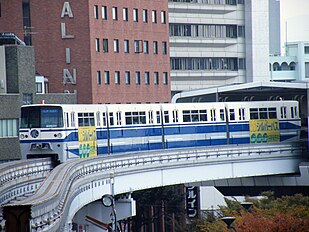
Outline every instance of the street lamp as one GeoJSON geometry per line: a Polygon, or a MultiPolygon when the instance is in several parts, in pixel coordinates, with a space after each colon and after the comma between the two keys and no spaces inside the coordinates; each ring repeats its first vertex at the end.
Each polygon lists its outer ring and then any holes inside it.
{"type": "Polygon", "coordinates": [[[253,205],[253,203],[251,202],[241,202],[240,204],[243,206],[246,211],[250,212],[253,205]]]}
{"type": "Polygon", "coordinates": [[[237,232],[235,228],[232,226],[230,225],[235,221],[235,217],[227,216],[226,217],[222,217],[221,220],[226,224],[228,229],[232,229],[233,231],[237,232]]]}
{"type": "Polygon", "coordinates": [[[115,207],[115,200],[113,196],[109,194],[106,194],[102,196],[101,200],[102,204],[106,207],[112,207],[112,215],[111,213],[112,218],[113,230],[115,232],[117,232],[117,221],[115,207]]]}

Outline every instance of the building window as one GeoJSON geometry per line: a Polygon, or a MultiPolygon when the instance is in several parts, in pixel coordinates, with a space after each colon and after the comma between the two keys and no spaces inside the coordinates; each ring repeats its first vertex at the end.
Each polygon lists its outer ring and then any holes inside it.
{"type": "Polygon", "coordinates": [[[100,42],[99,38],[96,38],[95,40],[96,52],[100,52],[100,42]]]}
{"type": "Polygon", "coordinates": [[[161,11],[161,22],[162,24],[166,24],[166,11],[161,11]]]}
{"type": "Polygon", "coordinates": [[[29,93],[23,93],[23,105],[33,104],[33,94],[29,93]]]}
{"type": "Polygon", "coordinates": [[[118,11],[117,7],[113,7],[112,10],[112,14],[113,20],[118,20],[118,11]]]}
{"type": "Polygon", "coordinates": [[[110,83],[110,78],[109,71],[104,71],[104,81],[105,85],[109,85],[110,83]]]}
{"type": "Polygon", "coordinates": [[[140,53],[141,51],[141,45],[140,47],[141,40],[135,40],[134,43],[134,52],[136,53],[140,53]]]}
{"type": "Polygon", "coordinates": [[[97,19],[99,18],[98,11],[98,5],[94,5],[94,18],[97,19]]]}
{"type": "Polygon", "coordinates": [[[243,37],[244,39],[245,35],[245,26],[238,26],[238,32],[237,33],[238,37],[243,37]]]}
{"type": "Polygon", "coordinates": [[[97,71],[97,84],[100,85],[101,85],[101,71],[97,71]]]}
{"type": "Polygon", "coordinates": [[[206,57],[197,58],[195,57],[189,57],[185,58],[171,58],[170,62],[171,68],[171,70],[224,70],[237,71],[238,69],[238,59],[236,58],[232,58],[206,57]]]}
{"type": "Polygon", "coordinates": [[[153,41],[153,52],[154,54],[158,54],[158,42],[157,41],[153,41]]]}
{"type": "Polygon", "coordinates": [[[309,54],[309,46],[305,46],[304,49],[304,54],[309,54]]]}
{"type": "Polygon", "coordinates": [[[130,73],[131,72],[127,71],[125,73],[125,81],[126,85],[130,85],[130,73]]]}
{"type": "Polygon", "coordinates": [[[123,8],[123,19],[124,21],[128,21],[128,8],[123,8]]]}
{"type": "Polygon", "coordinates": [[[0,138],[11,137],[17,137],[18,135],[18,119],[0,119],[0,138]]]}
{"type": "Polygon", "coordinates": [[[305,62],[305,78],[309,78],[309,62],[305,62]]]}
{"type": "Polygon", "coordinates": [[[118,39],[114,39],[114,52],[117,53],[119,52],[119,40],[118,39]]]}
{"type": "Polygon", "coordinates": [[[103,52],[106,52],[104,53],[108,52],[108,39],[103,39],[103,52]]]}
{"type": "Polygon", "coordinates": [[[163,72],[163,84],[166,85],[168,84],[168,73],[167,72],[163,72]]]}
{"type": "Polygon", "coordinates": [[[115,77],[114,75],[115,79],[115,84],[119,85],[120,83],[120,71],[115,71],[115,77]]]}
{"type": "Polygon", "coordinates": [[[144,41],[143,44],[143,50],[144,54],[148,54],[149,52],[148,45],[148,41],[144,41]]]}
{"type": "Polygon", "coordinates": [[[138,71],[135,73],[136,85],[140,85],[140,72],[138,71]]]}
{"type": "Polygon", "coordinates": [[[133,9],[133,20],[134,22],[138,22],[138,9],[133,9]]]}
{"type": "Polygon", "coordinates": [[[239,58],[238,67],[240,70],[245,70],[246,69],[246,65],[245,58],[239,58]]]}
{"type": "Polygon", "coordinates": [[[105,20],[107,19],[107,6],[102,6],[101,11],[102,9],[102,19],[105,20]]]}
{"type": "Polygon", "coordinates": [[[129,53],[129,40],[124,40],[124,51],[125,53],[129,53]]]}
{"type": "MultiPolygon", "coordinates": [[[[197,37],[202,38],[237,38],[237,25],[226,25],[204,24],[176,24],[172,23],[170,24],[169,25],[169,32],[170,36],[192,37],[195,38],[197,37]]],[[[241,32],[239,33],[245,33],[243,32],[245,31],[241,32]]]]}
{"type": "Polygon", "coordinates": [[[143,9],[143,22],[146,23],[148,22],[148,13],[147,9],[143,9]]]}
{"type": "Polygon", "coordinates": [[[145,72],[144,76],[145,80],[145,84],[148,85],[150,84],[150,73],[149,72],[145,72]]]}
{"type": "Polygon", "coordinates": [[[162,54],[165,55],[167,54],[167,43],[168,42],[164,41],[162,43],[162,54]]]}
{"type": "Polygon", "coordinates": [[[154,72],[154,84],[157,85],[159,84],[159,73],[158,72],[154,72]]]}
{"type": "Polygon", "coordinates": [[[238,0],[238,4],[244,4],[244,0],[238,0]]]}
{"type": "Polygon", "coordinates": [[[41,82],[37,82],[36,85],[36,93],[43,93],[43,83],[41,82]]]}
{"type": "Polygon", "coordinates": [[[152,23],[157,23],[157,11],[156,10],[152,10],[152,23]]]}

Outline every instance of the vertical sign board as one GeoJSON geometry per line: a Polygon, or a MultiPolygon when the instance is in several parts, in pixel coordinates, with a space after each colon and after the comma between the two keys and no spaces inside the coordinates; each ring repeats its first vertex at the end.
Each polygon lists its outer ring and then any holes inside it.
{"type": "Polygon", "coordinates": [[[187,216],[191,219],[198,217],[198,187],[194,187],[195,186],[191,187],[186,187],[186,206],[187,216]]]}
{"type": "Polygon", "coordinates": [[[250,120],[250,143],[263,143],[280,142],[280,133],[279,120],[277,119],[259,119],[255,120],[250,120]]]}
{"type": "Polygon", "coordinates": [[[78,130],[79,151],[79,157],[82,158],[92,157],[97,156],[96,134],[96,127],[94,126],[87,126],[85,127],[79,127],[78,130]]]}

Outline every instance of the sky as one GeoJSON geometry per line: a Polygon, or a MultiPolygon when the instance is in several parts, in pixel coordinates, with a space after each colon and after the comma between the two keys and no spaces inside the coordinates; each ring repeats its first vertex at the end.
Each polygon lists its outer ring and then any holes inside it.
{"type": "Polygon", "coordinates": [[[285,41],[286,42],[305,41],[309,41],[309,0],[280,0],[280,4],[281,8],[280,12],[281,14],[281,46],[284,46],[285,41]]]}

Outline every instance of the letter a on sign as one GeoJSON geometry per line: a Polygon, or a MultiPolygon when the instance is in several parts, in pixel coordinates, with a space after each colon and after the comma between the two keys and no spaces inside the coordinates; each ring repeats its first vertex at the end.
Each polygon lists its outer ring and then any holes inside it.
{"type": "Polygon", "coordinates": [[[73,18],[73,14],[71,9],[70,4],[69,2],[64,2],[62,11],[61,16],[61,18],[65,18],[63,17],[68,16],[69,18],[73,18]]]}

